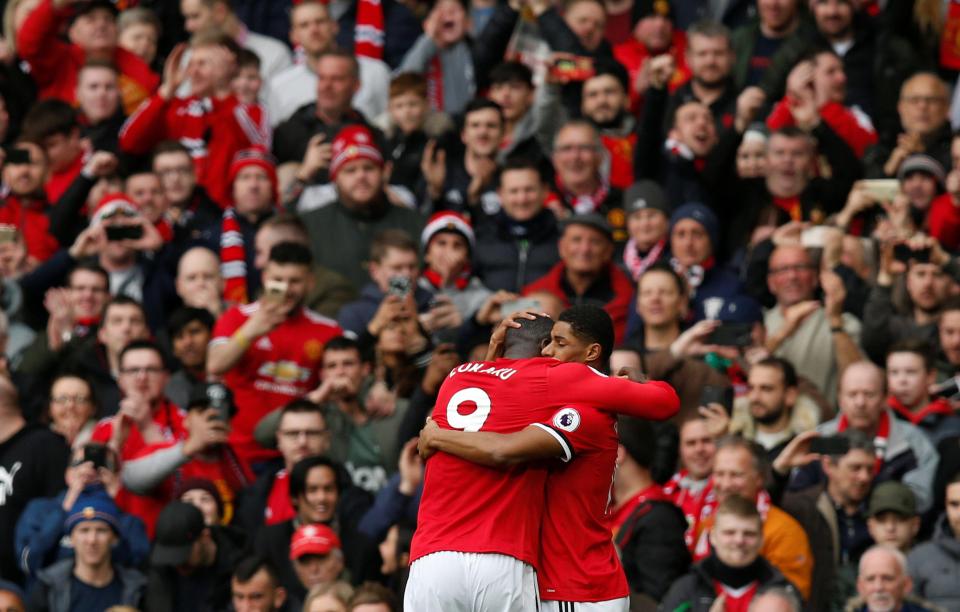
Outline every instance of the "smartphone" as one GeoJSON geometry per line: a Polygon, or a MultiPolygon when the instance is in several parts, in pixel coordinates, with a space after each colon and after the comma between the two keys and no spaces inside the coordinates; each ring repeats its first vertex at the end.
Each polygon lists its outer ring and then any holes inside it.
{"type": "Polygon", "coordinates": [[[4,224],[0,226],[0,244],[11,243],[17,242],[19,239],[19,231],[15,226],[4,224]]]}
{"type": "Polygon", "coordinates": [[[939,397],[950,398],[959,394],[960,394],[960,376],[955,376],[931,387],[929,391],[930,395],[934,397],[939,397]]]}
{"type": "Polygon", "coordinates": [[[388,281],[388,294],[403,298],[409,294],[412,288],[411,280],[407,277],[403,276],[393,276],[388,281]]]}
{"type": "Polygon", "coordinates": [[[818,454],[836,456],[845,455],[850,449],[850,439],[844,436],[826,436],[814,438],[810,441],[810,452],[818,454]]]}
{"type": "Polygon", "coordinates": [[[564,78],[570,81],[584,81],[596,75],[592,57],[576,56],[571,58],[560,58],[556,60],[550,69],[553,76],[559,78],[564,78]]]}
{"type": "Polygon", "coordinates": [[[108,457],[107,448],[104,444],[88,443],[83,448],[83,461],[85,462],[89,461],[93,463],[94,468],[104,467],[108,467],[108,457]]]}
{"type": "Polygon", "coordinates": [[[734,396],[733,388],[729,386],[723,387],[709,385],[705,385],[701,393],[699,405],[704,406],[713,403],[719,404],[723,406],[728,415],[732,415],[734,396]]]}
{"type": "Polygon", "coordinates": [[[209,407],[214,409],[217,412],[215,418],[221,421],[229,422],[234,414],[233,406],[229,396],[230,392],[227,388],[219,384],[212,384],[207,386],[206,393],[209,403],[209,407]]]}
{"type": "Polygon", "coordinates": [[[288,288],[288,283],[283,281],[267,280],[264,284],[264,298],[269,301],[282,302],[285,298],[288,288]]]}
{"type": "Polygon", "coordinates": [[[539,312],[542,310],[540,301],[534,298],[520,298],[520,299],[504,302],[501,306],[501,314],[507,316],[519,312],[539,312]]]}
{"type": "Polygon", "coordinates": [[[908,263],[912,260],[918,263],[928,263],[930,260],[931,249],[928,247],[917,250],[911,249],[906,243],[901,243],[894,246],[894,258],[899,262],[908,263]]]}
{"type": "Polygon", "coordinates": [[[707,343],[725,346],[747,347],[753,345],[752,336],[753,324],[749,323],[742,323],[724,322],[710,334],[707,343]]]}
{"type": "Polygon", "coordinates": [[[900,190],[900,185],[898,179],[868,179],[861,182],[866,192],[874,199],[879,202],[886,202],[891,201],[900,190]]]}
{"type": "Polygon", "coordinates": [[[30,163],[30,159],[29,150],[22,148],[13,148],[6,151],[5,164],[22,165],[30,163]]]}
{"type": "Polygon", "coordinates": [[[143,230],[142,226],[136,225],[112,225],[105,227],[106,236],[108,241],[134,240],[142,238],[143,230]]]}

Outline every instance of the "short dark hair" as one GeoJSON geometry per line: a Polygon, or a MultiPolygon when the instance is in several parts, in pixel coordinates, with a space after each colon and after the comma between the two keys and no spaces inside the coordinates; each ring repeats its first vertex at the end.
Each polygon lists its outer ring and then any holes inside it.
{"type": "Polygon", "coordinates": [[[520,327],[507,329],[504,342],[504,355],[510,358],[530,358],[540,356],[542,349],[549,341],[554,322],[550,317],[543,315],[536,315],[535,319],[520,318],[516,320],[520,327]]]}
{"type": "Polygon", "coordinates": [[[178,336],[189,323],[198,322],[212,332],[215,323],[215,319],[209,311],[203,308],[185,306],[178,309],[171,314],[168,320],[167,327],[171,338],[178,336]]]}
{"type": "Polygon", "coordinates": [[[422,74],[411,72],[403,72],[394,77],[391,81],[389,87],[389,98],[392,99],[405,94],[412,94],[421,98],[426,99],[428,94],[428,84],[426,79],[422,74]]]}
{"type": "Polygon", "coordinates": [[[887,358],[894,353],[911,353],[920,356],[923,362],[924,370],[929,373],[934,367],[934,357],[931,351],[928,341],[917,338],[906,338],[896,342],[891,345],[886,354],[887,358]]]}
{"type": "Polygon", "coordinates": [[[558,318],[558,322],[565,322],[569,324],[574,334],[580,339],[590,343],[597,342],[601,348],[601,363],[605,369],[615,344],[615,334],[612,320],[609,314],[602,308],[589,304],[577,304],[563,311],[558,318]]]}
{"type": "Polygon", "coordinates": [[[351,70],[354,77],[359,80],[360,76],[358,59],[351,53],[342,49],[334,47],[322,52],[318,58],[318,62],[327,57],[331,57],[343,59],[349,61],[351,66],[351,70]]]}
{"type": "Polygon", "coordinates": [[[353,610],[358,606],[365,604],[384,604],[389,608],[390,612],[396,612],[397,608],[397,602],[396,597],[390,589],[378,583],[372,582],[364,582],[361,586],[356,589],[348,604],[348,612],[353,610]]]}
{"type": "Polygon", "coordinates": [[[155,352],[159,358],[162,366],[166,371],[168,368],[164,353],[156,343],[150,340],[140,339],[130,341],[121,351],[118,358],[118,363],[122,364],[126,354],[132,351],[139,350],[150,350],[155,352]]]}
{"type": "Polygon", "coordinates": [[[389,249],[393,249],[408,252],[418,253],[418,244],[405,230],[394,228],[379,231],[373,238],[371,242],[369,256],[371,262],[379,263],[385,258],[389,249]]]}
{"type": "Polygon", "coordinates": [[[767,356],[756,363],[751,367],[765,367],[779,370],[781,374],[785,388],[794,388],[798,386],[798,379],[795,368],[790,361],[780,357],[774,356],[767,356]]]}
{"type": "Polygon", "coordinates": [[[469,102],[468,102],[462,114],[464,126],[466,123],[466,117],[471,113],[483,110],[492,110],[496,111],[502,124],[504,120],[503,109],[499,104],[487,98],[475,98],[469,102]]]}
{"type": "Polygon", "coordinates": [[[278,571],[267,558],[257,555],[244,557],[237,565],[232,573],[232,577],[239,583],[245,583],[251,580],[256,574],[262,570],[267,573],[274,587],[280,586],[281,584],[278,571]]]}
{"type": "Polygon", "coordinates": [[[119,294],[111,298],[104,307],[101,319],[105,320],[108,312],[112,307],[119,306],[134,306],[139,310],[144,319],[146,319],[146,313],[142,304],[138,301],[124,294],[119,294]]]}
{"type": "Polygon", "coordinates": [[[489,74],[489,81],[491,86],[495,85],[511,83],[519,83],[527,86],[533,89],[533,77],[532,70],[526,65],[521,62],[515,61],[507,61],[499,64],[494,67],[489,74]]]}
{"type": "Polygon", "coordinates": [[[754,469],[762,476],[766,477],[767,473],[768,461],[766,450],[758,443],[734,434],[727,434],[716,440],[716,446],[717,452],[724,448],[742,449],[748,452],[751,456],[754,469]]]}
{"type": "Polygon", "coordinates": [[[307,414],[311,413],[318,414],[323,419],[326,424],[326,414],[323,408],[319,405],[311,401],[304,398],[297,398],[284,405],[280,410],[280,415],[277,424],[278,429],[285,416],[289,414],[307,414]]]}
{"type": "Polygon", "coordinates": [[[755,502],[747,499],[739,495],[734,494],[728,497],[718,505],[715,514],[727,514],[741,518],[750,519],[754,519],[762,525],[763,520],[755,502]]]}
{"type": "Polygon", "coordinates": [[[657,449],[656,433],[651,422],[645,419],[621,416],[618,420],[618,427],[620,442],[629,456],[639,465],[644,468],[649,469],[653,466],[657,449]]]}
{"type": "Polygon", "coordinates": [[[166,154],[176,153],[185,155],[192,159],[191,152],[181,142],[174,140],[166,140],[161,142],[153,148],[151,155],[151,164],[155,161],[158,156],[166,154]]]}
{"type": "MultiPolygon", "coordinates": [[[[953,296],[946,299],[942,304],[940,310],[940,315],[948,311],[960,311],[960,297],[956,296],[953,296]]],[[[954,135],[956,137],[960,136],[960,132],[954,135]]]]}
{"type": "Polygon", "coordinates": [[[257,54],[249,49],[240,47],[237,57],[237,64],[238,68],[253,67],[259,70],[261,66],[261,59],[257,54]]]}
{"type": "Polygon", "coordinates": [[[289,482],[289,494],[291,500],[295,500],[306,492],[306,482],[309,472],[315,468],[326,467],[334,473],[336,486],[338,494],[342,494],[347,484],[343,468],[340,464],[325,456],[316,455],[305,458],[296,463],[290,471],[289,482]]]}
{"type": "Polygon", "coordinates": [[[103,267],[96,263],[91,261],[81,261],[71,269],[67,276],[67,286],[70,287],[75,273],[79,271],[89,272],[101,276],[108,291],[109,289],[109,274],[103,267]]]}
{"type": "Polygon", "coordinates": [[[118,69],[114,62],[108,59],[92,58],[88,58],[77,72],[78,76],[83,70],[90,69],[106,69],[112,71],[117,76],[119,73],[118,69]]]}
{"type": "Polygon", "coordinates": [[[22,122],[24,127],[21,135],[22,139],[42,144],[46,138],[56,135],[68,136],[75,130],[79,130],[79,124],[76,111],[70,104],[58,99],[46,99],[38,102],[28,111],[22,122]]]}
{"type": "Polygon", "coordinates": [[[344,336],[340,336],[331,339],[324,345],[324,352],[331,351],[341,351],[354,350],[361,354],[362,352],[359,342],[357,340],[344,336]]]}
{"type": "Polygon", "coordinates": [[[714,38],[723,37],[727,42],[732,49],[731,36],[731,32],[726,26],[719,22],[713,20],[705,19],[693,23],[687,30],[687,36],[688,40],[693,36],[701,36],[709,38],[714,38]]]}
{"type": "Polygon", "coordinates": [[[810,140],[810,135],[805,131],[794,125],[788,125],[772,131],[771,137],[779,135],[780,136],[792,139],[803,139],[810,140]]]}
{"type": "Polygon", "coordinates": [[[311,251],[306,245],[299,243],[289,241],[285,241],[277,244],[272,247],[269,254],[268,261],[280,265],[299,265],[310,267],[313,260],[311,251]]]}
{"type": "Polygon", "coordinates": [[[546,183],[546,178],[542,167],[537,161],[527,157],[515,156],[507,159],[496,171],[496,183],[499,187],[501,183],[503,175],[510,171],[528,170],[536,173],[541,184],[546,183]]]}
{"type": "Polygon", "coordinates": [[[290,213],[278,213],[264,221],[259,227],[258,232],[268,228],[281,229],[289,230],[302,238],[302,244],[309,244],[309,239],[307,230],[300,217],[290,213]]]}

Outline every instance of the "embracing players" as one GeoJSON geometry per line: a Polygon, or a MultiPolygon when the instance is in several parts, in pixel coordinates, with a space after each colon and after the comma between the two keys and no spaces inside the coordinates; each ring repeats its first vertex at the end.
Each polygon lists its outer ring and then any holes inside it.
{"type": "Polygon", "coordinates": [[[627,610],[628,588],[612,542],[607,518],[617,445],[614,411],[645,418],[666,419],[678,410],[677,394],[667,383],[638,383],[607,377],[581,364],[533,357],[540,354],[599,365],[605,363],[613,344],[612,324],[601,308],[575,307],[565,312],[555,327],[548,318],[519,319],[520,328],[506,330],[503,359],[455,367],[440,391],[431,426],[424,430],[420,445],[425,452],[440,450],[428,463],[418,525],[411,549],[412,566],[404,606],[416,611],[514,611],[538,609],[533,566],[539,567],[540,592],[549,610],[571,609],[567,602],[578,602],[577,610],[627,610]],[[568,463],[550,472],[548,463],[515,464],[553,456],[568,463]]]}

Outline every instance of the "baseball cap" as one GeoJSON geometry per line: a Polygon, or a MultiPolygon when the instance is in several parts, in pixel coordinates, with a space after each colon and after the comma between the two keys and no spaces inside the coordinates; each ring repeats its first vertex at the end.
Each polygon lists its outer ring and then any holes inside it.
{"type": "Polygon", "coordinates": [[[627,214],[646,209],[658,210],[669,217],[672,212],[672,208],[663,190],[656,182],[644,179],[634,183],[624,192],[623,201],[623,206],[627,214]]]}
{"type": "Polygon", "coordinates": [[[585,213],[571,216],[565,219],[561,223],[561,229],[564,230],[568,227],[574,225],[580,225],[589,227],[602,233],[611,241],[613,241],[613,233],[611,228],[606,219],[601,215],[597,213],[585,213]]]}
{"type": "Polygon", "coordinates": [[[912,154],[905,159],[898,170],[897,177],[898,181],[903,181],[907,175],[913,172],[922,172],[931,176],[942,186],[945,179],[945,172],[943,167],[937,160],[930,156],[925,154],[912,154]]]}
{"type": "Polygon", "coordinates": [[[916,499],[910,488],[901,482],[897,481],[887,481],[876,486],[870,496],[867,513],[867,517],[873,517],[881,513],[890,511],[905,517],[912,517],[917,515],[916,499]]]}
{"type": "Polygon", "coordinates": [[[323,555],[329,554],[332,550],[341,548],[341,542],[336,533],[328,526],[321,524],[312,524],[302,526],[295,531],[290,541],[290,559],[294,560],[308,554],[323,555]]]}
{"type": "Polygon", "coordinates": [[[157,566],[180,566],[185,564],[189,559],[193,545],[199,538],[206,527],[203,516],[200,510],[191,504],[174,500],[161,511],[156,523],[154,547],[151,556],[151,564],[157,566]]]}
{"type": "Polygon", "coordinates": [[[748,296],[742,295],[735,295],[735,296],[725,299],[717,318],[722,321],[730,323],[754,323],[763,321],[763,313],[761,305],[755,300],[748,296]]]}

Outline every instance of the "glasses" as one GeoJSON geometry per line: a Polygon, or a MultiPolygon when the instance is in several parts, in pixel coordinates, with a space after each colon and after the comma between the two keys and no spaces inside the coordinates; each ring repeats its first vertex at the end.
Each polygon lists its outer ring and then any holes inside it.
{"type": "Polygon", "coordinates": [[[289,430],[281,431],[280,435],[287,440],[294,441],[302,437],[309,439],[315,439],[319,438],[327,433],[327,429],[307,429],[303,430],[289,430]]]}
{"type": "Polygon", "coordinates": [[[92,397],[83,395],[59,395],[51,397],[51,402],[60,405],[71,403],[76,404],[86,404],[92,402],[92,397]]]}
{"type": "Polygon", "coordinates": [[[179,166],[155,171],[157,175],[162,178],[175,175],[184,176],[190,175],[194,170],[193,166],[179,166]]]}
{"type": "Polygon", "coordinates": [[[122,368],[119,373],[123,374],[135,376],[140,374],[157,375],[165,372],[164,368],[156,366],[148,366],[146,367],[140,367],[122,368]]]}
{"type": "Polygon", "coordinates": [[[775,268],[771,268],[767,271],[769,275],[776,275],[785,274],[791,272],[800,272],[812,270],[813,266],[809,264],[795,264],[775,268]]]}
{"type": "Polygon", "coordinates": [[[912,105],[926,104],[931,106],[945,103],[946,99],[940,96],[909,95],[902,98],[903,102],[912,105]]]}

